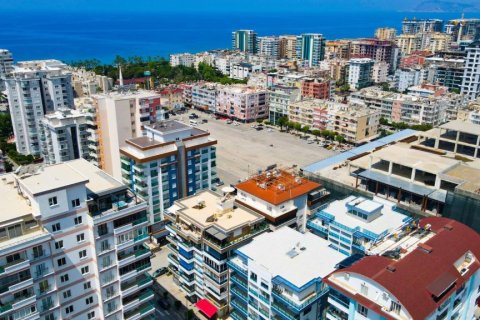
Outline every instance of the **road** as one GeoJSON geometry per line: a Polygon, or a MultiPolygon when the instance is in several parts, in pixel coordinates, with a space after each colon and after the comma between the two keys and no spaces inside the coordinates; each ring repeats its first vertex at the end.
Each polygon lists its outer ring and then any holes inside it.
{"type": "MultiPolygon", "coordinates": [[[[281,132],[277,129],[256,131],[251,124],[241,124],[237,126],[231,124],[227,124],[225,120],[216,120],[209,115],[198,111],[192,111],[201,117],[197,119],[199,128],[210,132],[212,137],[218,140],[217,151],[217,168],[219,177],[227,184],[236,184],[239,179],[243,179],[272,164],[276,164],[285,167],[290,167],[294,165],[304,166],[309,164],[334,155],[336,153],[320,147],[316,144],[308,144],[307,141],[287,132],[281,132]],[[209,123],[202,123],[202,119],[207,119],[209,123]]],[[[172,118],[188,123],[188,114],[183,114],[172,118]]]]}

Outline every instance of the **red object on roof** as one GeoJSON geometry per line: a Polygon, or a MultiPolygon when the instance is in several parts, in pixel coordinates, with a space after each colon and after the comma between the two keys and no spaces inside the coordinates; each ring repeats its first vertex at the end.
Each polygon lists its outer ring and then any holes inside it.
{"type": "MultiPolygon", "coordinates": [[[[399,300],[413,319],[424,319],[434,312],[440,305],[466,282],[480,267],[480,236],[476,231],[461,223],[447,218],[432,217],[421,219],[420,224],[423,228],[428,224],[435,235],[399,260],[394,260],[381,256],[367,256],[347,268],[336,271],[333,273],[355,273],[373,280],[388,291],[399,300]],[[469,251],[475,256],[475,260],[462,275],[453,264],[469,251]]],[[[389,315],[383,311],[374,301],[369,300],[358,294],[353,294],[328,279],[324,281],[332,287],[385,317],[390,320],[389,315]]]]}
{"type": "Polygon", "coordinates": [[[197,308],[209,318],[211,318],[216,314],[218,310],[216,306],[214,306],[211,302],[206,299],[200,299],[195,305],[197,308]]]}

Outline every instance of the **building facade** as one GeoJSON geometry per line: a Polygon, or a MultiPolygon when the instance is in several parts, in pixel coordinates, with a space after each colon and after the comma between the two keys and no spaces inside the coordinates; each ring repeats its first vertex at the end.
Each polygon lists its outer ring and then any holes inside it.
{"type": "Polygon", "coordinates": [[[467,53],[463,79],[461,87],[461,92],[468,97],[468,99],[472,101],[476,99],[480,96],[480,33],[477,33],[476,40],[467,46],[465,50],[467,53]]]}
{"type": "Polygon", "coordinates": [[[296,45],[297,37],[293,35],[286,35],[282,36],[279,36],[279,58],[282,59],[294,59],[297,57],[296,54],[296,45]]]}
{"type": "Polygon", "coordinates": [[[5,84],[4,82],[7,75],[8,74],[14,69],[13,66],[13,58],[12,53],[8,50],[4,49],[0,49],[0,92],[5,90],[6,88],[5,84]]]}
{"type": "Polygon", "coordinates": [[[268,91],[264,89],[250,87],[243,85],[232,85],[228,86],[222,86],[217,88],[216,107],[215,109],[217,114],[223,115],[240,121],[249,122],[268,117],[268,91]]]}
{"type": "Polygon", "coordinates": [[[373,68],[375,63],[372,59],[368,58],[355,58],[349,60],[348,71],[348,83],[350,87],[355,90],[358,90],[372,85],[373,81],[372,80],[373,68]]]}
{"type": "Polygon", "coordinates": [[[319,65],[320,61],[324,60],[325,54],[325,45],[326,41],[322,34],[315,34],[304,34],[297,36],[296,43],[296,58],[301,61],[305,61],[306,66],[310,67],[319,65]]]}
{"type": "Polygon", "coordinates": [[[397,31],[395,28],[391,28],[386,27],[382,28],[377,28],[375,31],[375,38],[377,38],[381,40],[395,40],[397,31]]]}
{"type": "Polygon", "coordinates": [[[251,30],[239,30],[232,32],[232,49],[251,54],[257,54],[257,35],[255,31],[251,30]]]}
{"type": "Polygon", "coordinates": [[[199,83],[192,86],[191,91],[191,106],[200,110],[207,111],[214,113],[216,109],[217,84],[211,83],[199,83]]]}
{"type": "Polygon", "coordinates": [[[300,89],[296,87],[290,87],[278,85],[273,85],[269,90],[269,121],[273,124],[277,124],[279,119],[282,117],[288,117],[288,110],[290,104],[296,101],[300,98],[300,89]]]}
{"type": "Polygon", "coordinates": [[[438,19],[417,19],[415,18],[411,19],[405,18],[402,22],[402,34],[417,34],[423,32],[443,32],[443,21],[438,19]]]}
{"type": "Polygon", "coordinates": [[[263,36],[257,38],[258,43],[257,46],[258,50],[258,54],[277,59],[280,55],[279,46],[280,48],[280,40],[278,36],[263,36]]]}

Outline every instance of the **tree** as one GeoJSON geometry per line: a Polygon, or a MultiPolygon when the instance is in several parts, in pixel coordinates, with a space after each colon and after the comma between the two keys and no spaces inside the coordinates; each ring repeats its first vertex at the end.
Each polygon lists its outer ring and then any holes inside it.
{"type": "Polygon", "coordinates": [[[288,121],[287,124],[288,129],[290,130],[295,128],[295,122],[291,121],[288,121]]]}
{"type": "Polygon", "coordinates": [[[346,139],[341,135],[339,134],[335,136],[335,140],[340,143],[342,143],[346,141],[346,139]]]}
{"type": "Polygon", "coordinates": [[[302,127],[301,130],[304,134],[304,137],[310,130],[310,126],[308,125],[306,125],[302,127]]]}
{"type": "Polygon", "coordinates": [[[298,132],[301,130],[302,126],[300,123],[295,122],[294,125],[294,129],[298,132]]]}
{"type": "Polygon", "coordinates": [[[313,130],[311,132],[315,137],[319,137],[321,135],[321,131],[317,129],[313,130]]]}
{"type": "Polygon", "coordinates": [[[263,123],[263,119],[258,118],[257,120],[256,118],[256,122],[260,124],[263,123]]]}
{"type": "Polygon", "coordinates": [[[383,117],[381,117],[379,121],[380,125],[387,125],[389,124],[387,120],[383,117]]]}
{"type": "Polygon", "coordinates": [[[288,126],[288,117],[284,116],[280,117],[277,121],[278,126],[279,125],[282,131],[284,126],[288,126]]]}
{"type": "Polygon", "coordinates": [[[339,90],[341,91],[339,92],[347,92],[351,89],[350,88],[349,84],[345,84],[341,86],[339,90]]]}

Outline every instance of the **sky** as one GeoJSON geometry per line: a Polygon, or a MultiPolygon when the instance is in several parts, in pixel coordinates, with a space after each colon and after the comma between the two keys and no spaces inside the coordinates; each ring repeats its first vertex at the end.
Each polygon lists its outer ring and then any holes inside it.
{"type": "Polygon", "coordinates": [[[94,11],[107,12],[118,11],[122,12],[126,11],[165,12],[188,11],[192,12],[211,11],[223,12],[234,11],[238,12],[261,11],[269,12],[280,11],[295,11],[299,12],[326,11],[369,11],[373,10],[402,11],[456,12],[466,11],[475,12],[480,12],[480,1],[476,0],[177,0],[171,1],[159,0],[44,0],[0,0],[0,10],[27,12],[56,11],[62,12],[71,11],[94,11]]]}

